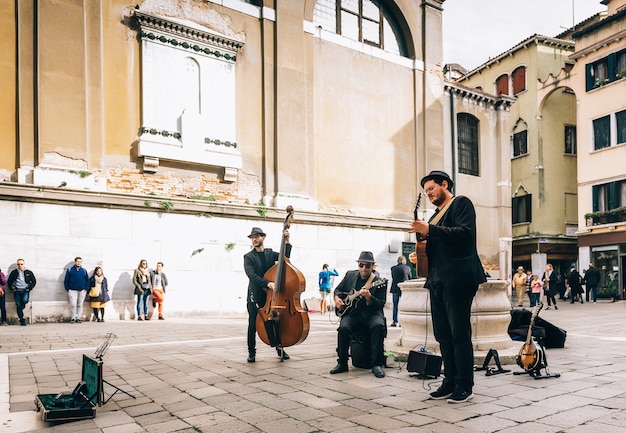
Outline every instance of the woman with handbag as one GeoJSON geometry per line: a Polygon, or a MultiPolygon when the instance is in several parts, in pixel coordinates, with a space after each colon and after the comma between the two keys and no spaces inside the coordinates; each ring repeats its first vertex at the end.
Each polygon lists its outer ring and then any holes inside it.
{"type": "Polygon", "coordinates": [[[98,265],[94,270],[93,275],[90,279],[90,290],[88,294],[90,298],[90,304],[93,310],[95,318],[97,322],[104,322],[104,313],[106,304],[110,299],[108,291],[108,285],[106,277],[103,274],[103,269],[98,265]]]}
{"type": "Polygon", "coordinates": [[[137,295],[137,320],[140,321],[144,320],[148,320],[148,300],[151,293],[152,281],[147,262],[146,260],[142,259],[139,264],[133,275],[133,283],[135,287],[134,294],[137,295]],[[143,309],[143,315],[141,314],[143,309]]]}

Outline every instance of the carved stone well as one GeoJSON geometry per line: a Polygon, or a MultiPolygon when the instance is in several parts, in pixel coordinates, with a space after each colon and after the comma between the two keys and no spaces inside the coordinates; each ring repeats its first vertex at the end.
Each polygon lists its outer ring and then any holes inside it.
{"type": "MultiPolygon", "coordinates": [[[[489,280],[480,285],[472,305],[471,314],[472,342],[475,351],[487,351],[492,348],[497,350],[510,348],[514,345],[507,331],[511,319],[510,312],[511,306],[507,291],[508,283],[502,280],[489,280]]],[[[398,343],[402,348],[406,348],[407,352],[415,347],[424,347],[429,351],[440,353],[439,346],[434,337],[430,309],[429,290],[424,288],[425,278],[419,278],[400,283],[402,294],[399,304],[399,319],[402,331],[398,343]]]]}

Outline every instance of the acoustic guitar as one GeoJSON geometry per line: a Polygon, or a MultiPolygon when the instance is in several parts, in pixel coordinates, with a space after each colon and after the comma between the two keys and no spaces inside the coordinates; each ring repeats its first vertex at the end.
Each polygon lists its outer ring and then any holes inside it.
{"type": "MultiPolygon", "coordinates": [[[[342,317],[344,315],[349,314],[357,309],[359,305],[363,298],[360,294],[360,290],[353,289],[348,293],[340,293],[336,295],[342,299],[343,303],[344,303],[342,307],[335,307],[335,313],[338,317],[342,317]]],[[[380,286],[387,285],[388,281],[387,279],[379,279],[371,284],[370,291],[380,286]]]]}
{"type": "Polygon", "coordinates": [[[543,307],[543,303],[539,303],[533,310],[529,326],[526,340],[519,353],[516,359],[517,364],[526,371],[531,371],[540,368],[543,363],[544,357],[543,349],[536,343],[532,337],[532,330],[536,318],[539,312],[543,307]]]}
{"type": "MultiPolygon", "coordinates": [[[[425,238],[422,238],[421,234],[417,233],[416,236],[416,275],[419,277],[428,277],[428,258],[426,252],[426,248],[427,242],[425,238]]],[[[420,192],[416,201],[413,213],[414,213],[414,220],[418,220],[418,211],[421,205],[422,193],[420,192]]]]}

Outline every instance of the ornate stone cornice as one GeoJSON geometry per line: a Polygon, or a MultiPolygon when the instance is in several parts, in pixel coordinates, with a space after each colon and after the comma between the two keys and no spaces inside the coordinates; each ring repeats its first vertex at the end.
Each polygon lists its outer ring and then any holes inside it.
{"type": "Polygon", "coordinates": [[[503,95],[497,97],[486,93],[476,89],[472,89],[446,80],[444,80],[444,91],[446,91],[464,98],[472,100],[476,103],[480,103],[490,105],[497,109],[501,109],[508,110],[510,107],[516,100],[515,98],[509,96],[503,95]]]}
{"type": "Polygon", "coordinates": [[[134,16],[141,30],[140,33],[142,39],[146,39],[179,48],[192,51],[204,55],[211,56],[234,62],[236,61],[236,52],[244,46],[244,43],[236,40],[188,25],[161,17],[146,14],[139,11],[135,11],[134,16]],[[165,36],[170,35],[174,37],[165,36]]]}

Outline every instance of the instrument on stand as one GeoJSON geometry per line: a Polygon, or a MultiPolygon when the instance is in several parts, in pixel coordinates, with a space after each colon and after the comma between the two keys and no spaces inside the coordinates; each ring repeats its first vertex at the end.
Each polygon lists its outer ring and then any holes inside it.
{"type": "MultiPolygon", "coordinates": [[[[292,346],[303,342],[308,335],[310,327],[308,313],[301,307],[300,296],[305,290],[305,276],[293,266],[285,254],[286,244],[286,238],[283,233],[278,262],[265,273],[264,279],[275,282],[274,290],[266,288],[267,298],[265,305],[259,309],[256,321],[258,335],[264,343],[277,348],[282,352],[282,348],[292,346]]],[[[286,210],[288,214],[284,222],[284,230],[288,229],[293,219],[294,208],[289,205],[286,210]]]]}
{"type": "Polygon", "coordinates": [[[514,372],[515,375],[524,374],[528,374],[535,379],[554,378],[560,377],[560,374],[550,374],[545,349],[541,344],[536,342],[532,335],[532,331],[535,320],[543,306],[540,302],[533,310],[528,330],[527,338],[516,359],[517,364],[525,371],[521,372],[514,372]],[[545,370],[545,375],[540,371],[543,369],[545,370]]]}

